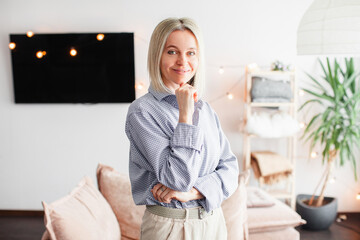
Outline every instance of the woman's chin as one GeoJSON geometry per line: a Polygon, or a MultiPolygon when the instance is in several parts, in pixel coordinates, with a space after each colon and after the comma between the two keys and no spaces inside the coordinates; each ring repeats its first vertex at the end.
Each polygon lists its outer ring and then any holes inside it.
{"type": "Polygon", "coordinates": [[[178,80],[174,80],[168,84],[165,83],[166,86],[170,89],[175,91],[178,88],[182,85],[187,83],[192,79],[186,80],[188,79],[176,79],[178,80]]]}
{"type": "Polygon", "coordinates": [[[182,79],[178,81],[179,85],[187,83],[192,79],[182,79]]]}

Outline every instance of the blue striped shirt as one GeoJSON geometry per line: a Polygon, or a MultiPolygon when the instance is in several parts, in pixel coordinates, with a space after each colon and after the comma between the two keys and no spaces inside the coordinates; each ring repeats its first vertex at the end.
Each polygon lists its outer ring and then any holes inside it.
{"type": "Polygon", "coordinates": [[[125,130],[130,142],[129,172],[134,202],[138,205],[159,205],[174,208],[188,208],[203,206],[208,212],[221,206],[222,201],[231,195],[237,187],[238,171],[238,164],[237,159],[230,149],[230,145],[221,128],[219,120],[216,114],[209,104],[201,100],[195,103],[195,108],[193,116],[193,125],[178,122],[179,110],[175,94],[157,92],[150,86],[148,93],[136,100],[130,105],[127,116],[125,130]],[[174,199],[169,203],[163,203],[154,199],[151,190],[158,182],[174,190],[186,192],[195,187],[205,198],[183,203],[174,199]]]}

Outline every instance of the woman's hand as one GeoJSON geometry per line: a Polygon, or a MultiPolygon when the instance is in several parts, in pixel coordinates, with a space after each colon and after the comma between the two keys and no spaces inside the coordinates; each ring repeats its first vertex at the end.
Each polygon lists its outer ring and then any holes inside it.
{"type": "Polygon", "coordinates": [[[170,203],[172,199],[179,200],[177,201],[183,202],[187,202],[191,200],[194,200],[201,199],[204,197],[196,188],[192,188],[189,192],[182,192],[173,190],[169,188],[168,188],[160,183],[159,183],[155,185],[151,191],[153,194],[155,199],[158,201],[166,203],[170,203]]]}
{"type": "Polygon", "coordinates": [[[180,84],[179,88],[175,90],[175,93],[177,100],[179,108],[179,122],[183,123],[192,124],[192,118],[194,111],[194,102],[197,102],[197,89],[186,83],[184,84],[180,84]]]}

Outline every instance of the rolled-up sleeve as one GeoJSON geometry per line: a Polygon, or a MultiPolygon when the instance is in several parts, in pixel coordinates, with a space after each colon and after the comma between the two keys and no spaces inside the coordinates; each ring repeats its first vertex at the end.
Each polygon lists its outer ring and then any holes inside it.
{"type": "Polygon", "coordinates": [[[128,115],[126,125],[126,132],[131,143],[137,152],[136,159],[131,159],[132,154],[129,159],[142,168],[151,171],[156,175],[158,182],[174,190],[185,192],[189,191],[195,184],[198,178],[201,165],[201,152],[204,136],[200,127],[179,122],[171,136],[165,134],[161,127],[161,123],[158,123],[147,111],[137,111],[128,115]]]}
{"type": "Polygon", "coordinates": [[[195,150],[200,151],[203,143],[203,135],[200,127],[183,123],[179,123],[176,128],[173,136],[170,143],[172,148],[180,147],[187,148],[191,148],[195,150]]]}
{"type": "Polygon", "coordinates": [[[203,207],[208,211],[218,208],[224,200],[233,194],[236,189],[238,185],[238,162],[236,156],[232,152],[228,141],[224,133],[221,128],[219,121],[216,115],[215,115],[219,133],[220,141],[220,151],[221,151],[219,163],[214,172],[198,178],[194,187],[205,197],[200,202],[203,207]]]}

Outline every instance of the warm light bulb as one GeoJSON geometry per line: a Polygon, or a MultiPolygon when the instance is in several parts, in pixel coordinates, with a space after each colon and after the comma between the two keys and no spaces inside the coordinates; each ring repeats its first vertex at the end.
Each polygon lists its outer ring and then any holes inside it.
{"type": "Polygon", "coordinates": [[[335,183],[336,179],[337,178],[333,177],[331,179],[330,177],[329,183],[331,184],[335,183]]]}
{"type": "Polygon", "coordinates": [[[305,92],[304,90],[299,90],[299,96],[304,96],[305,92]]]}
{"type": "Polygon", "coordinates": [[[139,84],[138,82],[135,86],[136,89],[138,90],[142,90],[144,87],[144,85],[141,81],[139,84]]]}
{"type": "Polygon", "coordinates": [[[77,54],[77,52],[73,47],[70,51],[70,55],[72,56],[76,56],[77,54]]]}
{"type": "Polygon", "coordinates": [[[219,74],[223,74],[224,72],[224,68],[221,66],[219,69],[219,74]]]}
{"type": "Polygon", "coordinates": [[[310,158],[315,158],[319,155],[318,154],[317,152],[312,152],[310,156],[312,157],[310,158]]]}
{"type": "Polygon", "coordinates": [[[234,97],[232,93],[227,93],[227,95],[228,99],[232,100],[234,97]]]}
{"type": "Polygon", "coordinates": [[[16,45],[14,42],[10,42],[12,43],[9,43],[9,47],[11,50],[15,49],[16,45]]]}
{"type": "Polygon", "coordinates": [[[259,65],[258,67],[257,63],[252,63],[248,65],[248,68],[250,71],[259,69],[259,65]]]}
{"type": "Polygon", "coordinates": [[[359,192],[356,197],[357,200],[360,200],[360,192],[359,192]]]}
{"type": "Polygon", "coordinates": [[[299,126],[302,130],[305,126],[305,123],[304,122],[300,122],[299,125],[299,126]]]}
{"type": "Polygon", "coordinates": [[[30,39],[34,34],[32,31],[28,31],[27,34],[27,35],[30,39]]]}
{"type": "Polygon", "coordinates": [[[104,38],[104,34],[98,34],[97,36],[97,40],[100,41],[102,41],[104,38]]]}
{"type": "Polygon", "coordinates": [[[36,57],[40,59],[43,58],[43,57],[46,53],[45,51],[39,51],[36,53],[36,57]],[[45,54],[43,53],[45,52],[45,54]]]}

